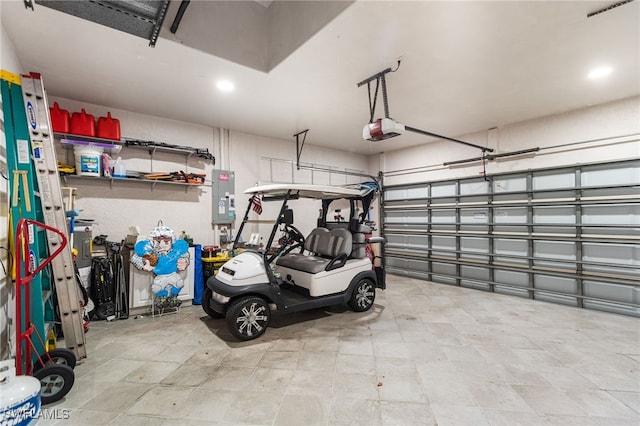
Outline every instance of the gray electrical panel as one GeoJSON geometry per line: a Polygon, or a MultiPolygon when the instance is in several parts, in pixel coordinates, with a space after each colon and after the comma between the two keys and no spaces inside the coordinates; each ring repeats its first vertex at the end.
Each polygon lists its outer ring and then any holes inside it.
{"type": "Polygon", "coordinates": [[[212,199],[212,224],[232,224],[235,220],[235,175],[233,171],[221,170],[213,170],[212,186],[213,190],[212,199]]]}

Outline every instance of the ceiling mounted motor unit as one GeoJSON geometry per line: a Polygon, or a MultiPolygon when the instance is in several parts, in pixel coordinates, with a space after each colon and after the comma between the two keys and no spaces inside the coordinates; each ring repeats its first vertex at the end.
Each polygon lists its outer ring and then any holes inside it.
{"type": "Polygon", "coordinates": [[[379,141],[398,136],[404,132],[405,126],[389,118],[382,118],[365,125],[363,129],[363,139],[371,141],[379,141]]]}

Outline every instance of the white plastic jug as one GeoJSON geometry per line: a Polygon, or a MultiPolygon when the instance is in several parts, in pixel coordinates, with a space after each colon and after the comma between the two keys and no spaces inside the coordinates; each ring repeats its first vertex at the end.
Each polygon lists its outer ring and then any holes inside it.
{"type": "Polygon", "coordinates": [[[23,426],[36,423],[41,404],[40,397],[41,386],[39,380],[31,376],[15,376],[16,372],[13,359],[0,362],[0,423],[14,425],[23,426]]]}
{"type": "Polygon", "coordinates": [[[124,162],[121,157],[117,157],[116,161],[114,165],[113,177],[116,178],[126,178],[126,168],[124,162]]]}

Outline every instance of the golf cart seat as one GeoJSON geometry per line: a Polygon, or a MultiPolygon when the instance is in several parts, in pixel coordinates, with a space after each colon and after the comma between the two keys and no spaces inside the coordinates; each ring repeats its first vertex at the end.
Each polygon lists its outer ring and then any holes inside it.
{"type": "Polygon", "coordinates": [[[366,257],[366,248],[367,244],[366,239],[366,234],[370,234],[372,231],[371,227],[365,224],[358,223],[357,221],[353,221],[349,222],[326,222],[327,229],[348,229],[352,235],[352,250],[349,257],[355,259],[361,259],[366,257]]]}
{"type": "Polygon", "coordinates": [[[290,254],[280,257],[276,262],[277,265],[313,274],[323,271],[328,271],[342,267],[346,262],[352,250],[352,235],[347,229],[333,229],[330,231],[325,228],[315,228],[305,241],[305,249],[314,254],[310,255],[296,254],[290,254]]]}

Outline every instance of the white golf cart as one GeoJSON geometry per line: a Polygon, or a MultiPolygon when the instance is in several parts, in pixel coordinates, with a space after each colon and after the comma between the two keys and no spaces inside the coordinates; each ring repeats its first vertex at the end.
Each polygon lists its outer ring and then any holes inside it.
{"type": "Polygon", "coordinates": [[[265,201],[278,200],[282,204],[268,241],[264,247],[244,248],[243,252],[228,261],[207,281],[202,302],[203,310],[213,318],[225,318],[230,333],[239,340],[250,340],[261,336],[269,325],[272,312],[289,313],[345,303],[355,312],[365,312],[374,305],[376,288],[385,289],[385,274],[383,262],[384,239],[370,236],[373,223],[366,220],[369,208],[378,191],[378,185],[374,182],[345,187],[297,184],[276,184],[253,187],[243,192],[252,196],[234,242],[236,248],[256,196],[265,201]],[[317,226],[306,238],[293,224],[293,210],[288,207],[289,200],[309,199],[322,201],[317,226]],[[344,219],[338,214],[328,221],[330,203],[338,200],[349,203],[349,219],[344,219]],[[284,236],[275,241],[278,231],[284,236]],[[373,247],[374,255],[367,249],[373,247]]]}

